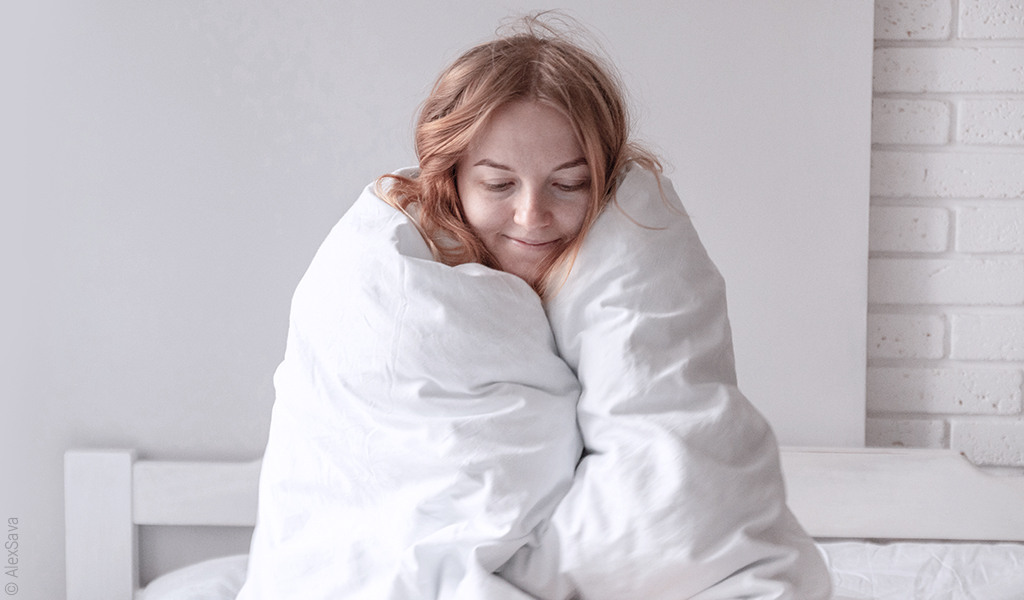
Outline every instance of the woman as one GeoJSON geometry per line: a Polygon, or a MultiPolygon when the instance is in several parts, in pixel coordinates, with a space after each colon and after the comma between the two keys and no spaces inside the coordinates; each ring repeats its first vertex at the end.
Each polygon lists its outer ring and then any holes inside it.
{"type": "Polygon", "coordinates": [[[572,258],[587,230],[613,196],[618,177],[631,161],[652,170],[662,170],[655,156],[628,141],[629,130],[623,95],[612,71],[595,56],[534,17],[523,21],[526,31],[475,47],[457,59],[441,74],[420,113],[415,139],[419,165],[418,178],[384,176],[378,189],[380,195],[401,210],[416,206],[419,226],[439,261],[452,265],[475,262],[519,275],[543,295],[552,290],[552,276],[563,259],[572,258]],[[527,199],[521,195],[544,191],[535,208],[557,207],[559,226],[568,225],[550,245],[531,248],[510,243],[527,231],[496,232],[493,220],[511,216],[495,214],[527,199]],[[523,165],[509,165],[491,160],[496,155],[521,157],[523,165]],[[569,190],[554,178],[558,166],[566,169],[556,174],[576,186],[569,190]],[[512,170],[495,168],[495,164],[518,167],[512,170]],[[518,171],[530,168],[526,181],[518,171]],[[492,187],[496,182],[509,185],[499,190],[492,187]],[[389,188],[384,179],[396,180],[389,188]]]}
{"type": "Polygon", "coordinates": [[[768,426],[736,389],[723,285],[653,156],[630,143],[622,96],[609,70],[588,52],[532,18],[523,32],[475,47],[441,74],[423,109],[415,135],[420,168],[383,177],[363,194],[328,237],[294,295],[286,358],[275,376],[277,399],[260,484],[260,504],[247,581],[238,598],[826,598],[829,580],[809,539],[786,508],[775,441],[768,426]]]}

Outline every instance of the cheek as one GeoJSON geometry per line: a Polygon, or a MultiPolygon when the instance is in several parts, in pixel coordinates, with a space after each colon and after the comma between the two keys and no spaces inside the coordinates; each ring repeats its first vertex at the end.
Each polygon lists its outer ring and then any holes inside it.
{"type": "Polygon", "coordinates": [[[581,229],[586,216],[587,208],[587,203],[583,203],[566,208],[559,216],[559,220],[562,230],[571,234],[577,234],[581,229]]]}
{"type": "Polygon", "coordinates": [[[469,193],[464,195],[460,195],[463,211],[470,226],[475,230],[477,234],[482,236],[493,232],[501,226],[501,216],[497,206],[493,203],[469,193]]]}

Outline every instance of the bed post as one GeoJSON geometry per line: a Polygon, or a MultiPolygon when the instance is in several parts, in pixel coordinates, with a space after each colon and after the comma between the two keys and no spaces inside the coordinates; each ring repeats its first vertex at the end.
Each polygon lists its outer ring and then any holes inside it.
{"type": "Polygon", "coordinates": [[[67,600],[131,600],[138,586],[138,560],[137,529],[132,518],[132,468],[136,454],[131,450],[80,450],[66,452],[64,458],[65,516],[66,546],[66,578],[67,600]]]}

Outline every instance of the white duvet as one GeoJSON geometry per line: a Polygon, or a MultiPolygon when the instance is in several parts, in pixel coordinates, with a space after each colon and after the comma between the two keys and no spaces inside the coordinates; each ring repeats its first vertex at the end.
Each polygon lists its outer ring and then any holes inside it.
{"type": "MultiPolygon", "coordinates": [[[[736,389],[723,285],[680,206],[665,205],[653,175],[634,167],[589,235],[564,286],[547,306],[517,277],[473,264],[451,268],[435,262],[413,224],[367,189],[329,235],[297,289],[293,302],[286,356],[275,377],[277,395],[260,484],[259,514],[241,600],[299,598],[392,599],[827,598],[828,576],[816,550],[786,508],[775,441],[767,425],[736,389]]],[[[669,199],[679,204],[667,180],[662,180],[669,199]]]]}

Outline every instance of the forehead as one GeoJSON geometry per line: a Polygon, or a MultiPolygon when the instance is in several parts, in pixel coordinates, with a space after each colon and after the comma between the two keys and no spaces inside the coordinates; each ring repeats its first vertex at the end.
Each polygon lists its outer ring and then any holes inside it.
{"type": "Polygon", "coordinates": [[[583,156],[582,148],[571,122],[563,112],[549,104],[534,100],[508,102],[495,110],[488,120],[473,137],[467,150],[468,156],[481,156],[485,158],[494,158],[493,154],[508,158],[523,154],[548,157],[557,156],[569,160],[583,156]]]}

